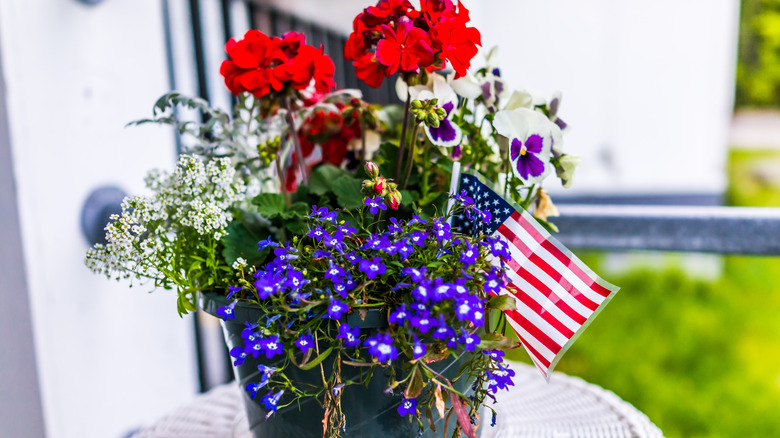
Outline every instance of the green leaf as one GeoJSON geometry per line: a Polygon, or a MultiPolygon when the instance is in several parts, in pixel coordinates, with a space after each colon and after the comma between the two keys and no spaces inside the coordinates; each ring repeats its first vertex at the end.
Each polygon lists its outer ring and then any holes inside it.
{"type": "Polygon", "coordinates": [[[406,190],[401,190],[402,197],[401,204],[403,206],[411,206],[414,202],[418,200],[419,196],[417,192],[414,192],[406,190]]]}
{"type": "Polygon", "coordinates": [[[263,216],[269,219],[271,219],[279,215],[285,211],[285,203],[284,198],[281,194],[273,193],[261,193],[252,200],[252,203],[258,206],[258,212],[263,216]]]}
{"type": "Polygon", "coordinates": [[[375,157],[374,157],[380,168],[380,174],[388,178],[394,178],[398,159],[399,149],[397,145],[389,142],[385,142],[380,145],[379,150],[375,157]]]}
{"type": "Polygon", "coordinates": [[[515,348],[519,345],[517,340],[512,339],[496,333],[486,333],[479,336],[481,340],[477,347],[484,350],[498,350],[511,349],[515,348]]]}
{"type": "Polygon", "coordinates": [[[309,192],[320,196],[324,195],[332,190],[332,185],[335,181],[343,176],[348,176],[347,172],[339,168],[329,164],[324,164],[315,169],[310,176],[308,186],[309,192]]]}
{"type": "Polygon", "coordinates": [[[406,388],[404,392],[404,397],[410,399],[418,397],[422,391],[424,385],[425,387],[422,374],[418,366],[415,367],[412,375],[406,388]]]}
{"type": "Polygon", "coordinates": [[[300,369],[309,370],[320,364],[323,360],[327,358],[332,351],[334,347],[330,347],[323,352],[314,359],[304,365],[300,366],[300,369]]]}
{"type": "Polygon", "coordinates": [[[350,209],[356,209],[363,205],[363,196],[361,192],[362,184],[360,180],[352,178],[348,176],[343,176],[332,183],[333,192],[336,193],[338,202],[343,208],[350,209]]]}
{"type": "Polygon", "coordinates": [[[516,299],[512,295],[506,294],[504,295],[500,295],[490,298],[486,305],[487,308],[503,310],[516,310],[516,299]]]}
{"type": "Polygon", "coordinates": [[[288,219],[302,217],[306,217],[308,214],[308,205],[302,202],[298,202],[283,210],[279,215],[284,219],[288,219]]]}
{"type": "Polygon", "coordinates": [[[228,225],[227,234],[222,240],[224,247],[222,254],[224,260],[229,267],[237,258],[241,257],[245,259],[249,265],[260,265],[265,259],[270,250],[267,248],[262,251],[257,251],[257,242],[268,237],[267,235],[257,235],[253,233],[240,221],[233,221],[228,225]]]}
{"type": "Polygon", "coordinates": [[[295,235],[301,235],[307,232],[308,230],[307,224],[300,220],[292,220],[288,221],[285,221],[284,225],[286,229],[295,235]]]}

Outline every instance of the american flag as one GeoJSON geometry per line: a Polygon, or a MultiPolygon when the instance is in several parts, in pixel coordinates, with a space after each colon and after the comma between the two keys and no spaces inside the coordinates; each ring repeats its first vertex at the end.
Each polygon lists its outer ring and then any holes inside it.
{"type": "MultiPolygon", "coordinates": [[[[462,174],[460,178],[460,191],[472,198],[479,209],[491,211],[490,223],[485,223],[480,218],[470,221],[464,213],[453,218],[453,227],[463,233],[475,235],[481,233],[502,238],[509,246],[511,258],[505,265],[508,283],[503,293],[512,295],[516,301],[516,310],[505,312],[508,320],[532,360],[548,380],[556,364],[571,345],[615,294],[619,288],[601,279],[539,224],[528,212],[498,195],[478,175],[462,174]]],[[[493,263],[500,266],[500,261],[496,258],[493,263]]]]}

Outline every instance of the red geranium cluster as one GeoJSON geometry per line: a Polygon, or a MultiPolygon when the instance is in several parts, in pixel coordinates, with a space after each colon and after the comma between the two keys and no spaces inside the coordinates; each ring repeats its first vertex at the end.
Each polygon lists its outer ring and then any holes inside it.
{"type": "Polygon", "coordinates": [[[452,0],[421,0],[421,10],[416,10],[408,0],[380,0],[376,6],[367,8],[353,20],[353,30],[345,46],[345,58],[353,61],[358,77],[372,87],[379,87],[384,78],[398,72],[417,72],[422,68],[429,70],[442,69],[448,61],[456,73],[456,78],[465,75],[472,59],[478,51],[477,46],[481,44],[481,37],[477,28],[467,27],[469,12],[462,3],[453,4],[452,0]]]}
{"type": "Polygon", "coordinates": [[[313,83],[317,92],[326,92],[335,87],[333,76],[335,69],[333,62],[322,50],[305,44],[305,37],[302,33],[288,32],[282,38],[276,37],[271,38],[257,30],[249,30],[242,39],[237,41],[231,38],[226,44],[225,49],[230,59],[223,61],[220,71],[229,90],[235,95],[248,91],[259,98],[273,92],[279,92],[289,87],[303,91],[313,83]]]}
{"type": "MultiPolygon", "coordinates": [[[[347,112],[353,111],[353,107],[340,102],[334,104],[316,108],[305,118],[301,127],[298,132],[305,165],[310,169],[322,161],[339,167],[346,160],[349,144],[353,141],[361,138],[361,127],[357,118],[345,116],[347,112]]],[[[295,191],[300,179],[300,171],[298,165],[293,165],[288,168],[285,180],[286,190],[295,191]]],[[[293,154],[293,163],[297,163],[297,155],[293,154]]]]}

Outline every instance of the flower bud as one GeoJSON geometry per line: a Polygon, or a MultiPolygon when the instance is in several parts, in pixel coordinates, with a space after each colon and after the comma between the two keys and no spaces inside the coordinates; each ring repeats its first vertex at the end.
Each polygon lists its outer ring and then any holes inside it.
{"type": "Polygon", "coordinates": [[[545,191],[540,188],[536,194],[535,203],[534,216],[538,218],[546,221],[549,216],[560,216],[557,208],[552,201],[545,191]]]}
{"type": "Polygon", "coordinates": [[[380,176],[373,181],[374,185],[373,186],[375,193],[381,196],[385,196],[387,193],[387,182],[385,178],[380,176]]]}
{"type": "Polygon", "coordinates": [[[389,205],[392,209],[396,210],[399,208],[401,200],[402,200],[402,196],[401,192],[394,188],[388,192],[387,199],[389,205]]]}
{"type": "Polygon", "coordinates": [[[365,164],[365,168],[366,172],[370,178],[375,179],[380,176],[379,175],[379,168],[374,162],[368,161],[365,164]]]}
{"type": "Polygon", "coordinates": [[[413,100],[411,103],[411,108],[414,109],[421,109],[422,107],[422,102],[419,100],[413,100]]]}

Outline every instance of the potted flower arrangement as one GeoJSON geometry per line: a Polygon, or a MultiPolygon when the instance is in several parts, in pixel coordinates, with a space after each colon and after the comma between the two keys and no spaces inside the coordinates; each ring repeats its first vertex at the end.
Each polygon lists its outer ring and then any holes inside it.
{"type": "Polygon", "coordinates": [[[303,34],[292,32],[273,38],[253,29],[227,45],[221,72],[236,101],[232,114],[210,107],[207,102],[173,93],[164,96],[154,105],[154,118],[133,122],[172,125],[182,134],[185,148],[173,173],[151,171],[145,180],[151,194],[127,198],[106,228],[106,244],[97,244],[86,254],[87,267],[110,278],[128,278],[175,291],[180,315],[201,308],[222,319],[238,380],[245,390],[250,427],[257,436],[382,436],[406,436],[457,431],[474,438],[481,409],[497,390],[510,387],[513,372],[503,361],[503,350],[521,345],[506,330],[517,300],[507,292],[507,266],[514,257],[504,237],[486,232],[498,213],[467,191],[455,190],[461,169],[498,182],[496,189],[507,206],[534,211],[537,229],[555,229],[546,219],[557,212],[540,183],[553,172],[568,186],[578,159],[562,152],[563,121],[558,117],[559,95],[548,102],[506,85],[489,52],[485,66],[475,70],[471,64],[482,41],[462,3],[423,0],[417,9],[405,0],[382,0],[358,14],[344,52],[361,80],[374,87],[395,76],[402,108],[368,105],[356,90],[334,90],[334,64],[322,49],[307,45],[303,34]],[[178,119],[176,109],[183,106],[202,112],[202,123],[178,119]]]}

